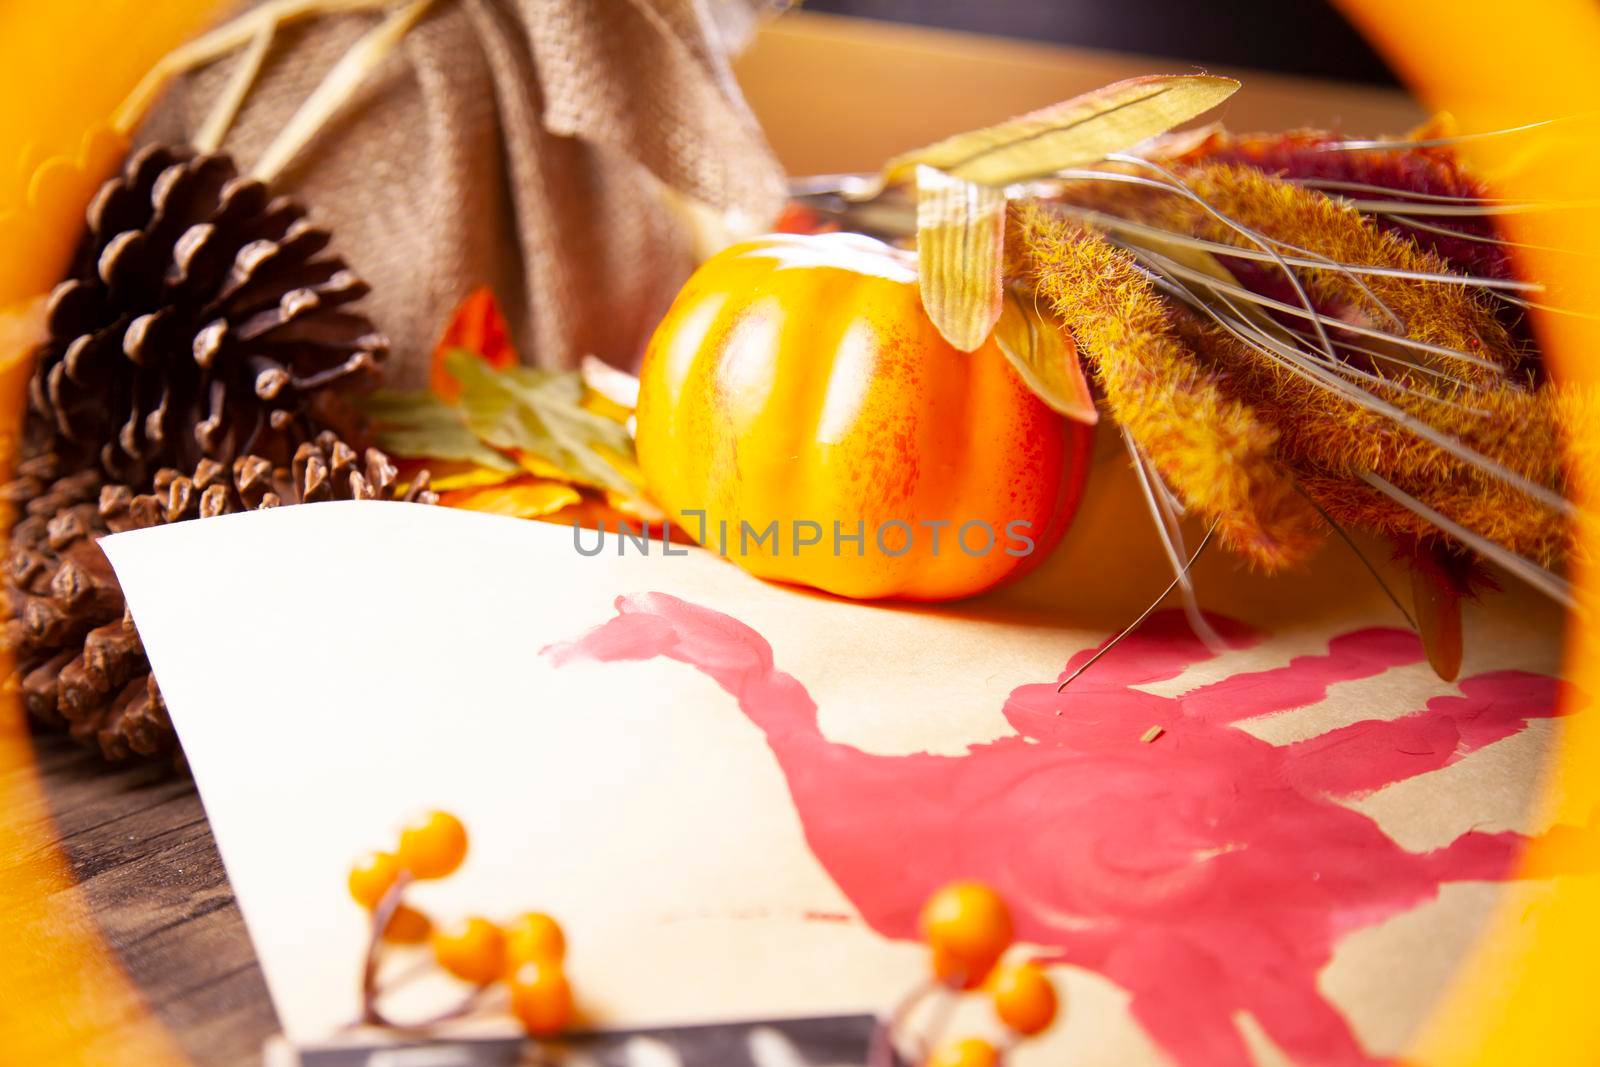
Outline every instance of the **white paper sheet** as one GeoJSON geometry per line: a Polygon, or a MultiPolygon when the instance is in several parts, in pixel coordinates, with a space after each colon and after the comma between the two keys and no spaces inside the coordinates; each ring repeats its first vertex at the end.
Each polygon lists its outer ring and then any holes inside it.
{"type": "MultiPolygon", "coordinates": [[[[460,814],[472,833],[472,854],[457,877],[417,888],[416,902],[439,915],[550,910],[568,927],[571,975],[588,1023],[619,1026],[884,1009],[924,973],[922,948],[876,934],[812,849],[773,748],[729,695],[701,670],[673,660],[556,665],[540,652],[613,618],[616,596],[661,590],[738,618],[770,641],[776,664],[810,691],[826,741],[887,758],[926,753],[955,757],[1016,731],[1000,709],[1017,686],[1056,678],[1070,653],[1096,645],[1109,631],[978,604],[938,612],[853,604],[759,582],[711,556],[578,555],[571,529],[416,505],[335,503],[224,517],[119,535],[102,542],[124,588],[189,760],[285,1030],[295,1040],[317,1040],[356,1015],[365,921],[343,889],[348,864],[365,849],[387,847],[407,814],[435,806],[460,814]]],[[[1341,940],[1318,986],[1373,1054],[1399,1049],[1501,893],[1537,897],[1542,886],[1466,882],[1341,940]]],[[[1351,801],[1409,850],[1438,848],[1469,828],[1540,830],[1528,809],[1536,769],[1559,724],[1543,718],[1457,763],[1351,801]]],[[[1127,1064],[1164,1061],[1149,1035],[1127,1012],[1128,992],[1096,968],[1067,965],[1052,972],[1069,1005],[1061,1026],[1023,1053],[1022,1063],[1127,1064]]],[[[1394,718],[1451,689],[1416,663],[1335,685],[1327,701],[1243,725],[1250,735],[1283,745],[1364,718],[1394,718]]],[[[1336,619],[1280,629],[1259,647],[1198,665],[1147,690],[1167,694],[1326,649],[1330,633],[1392,620],[1370,597],[1336,619]]],[[[1501,632],[1480,623],[1468,669],[1554,665],[1555,633],[1527,634],[1508,622],[1501,632]]],[[[452,994],[446,981],[417,983],[395,1010],[419,1010],[452,994]]],[[[1282,1056],[1248,1020],[1245,1039],[1264,1063],[1282,1056]]],[[[859,811],[866,848],[883,812],[859,811]]],[[[983,1029],[987,1016],[973,1008],[961,1025],[983,1029]]]]}

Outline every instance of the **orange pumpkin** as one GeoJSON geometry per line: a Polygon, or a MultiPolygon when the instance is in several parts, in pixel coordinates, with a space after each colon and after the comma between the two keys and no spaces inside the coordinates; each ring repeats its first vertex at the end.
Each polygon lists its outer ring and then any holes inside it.
{"type": "Polygon", "coordinates": [[[637,413],[638,459],[652,494],[684,531],[763,578],[804,584],[849,597],[939,600],[976,594],[1023,570],[1053,548],[1071,517],[1086,475],[1091,429],[1064,419],[1030,393],[992,337],[970,355],[943,340],[921,307],[914,259],[880,242],[849,234],[771,236],[729,248],[709,260],[692,276],[659,326],[644,356],[637,413]]]}

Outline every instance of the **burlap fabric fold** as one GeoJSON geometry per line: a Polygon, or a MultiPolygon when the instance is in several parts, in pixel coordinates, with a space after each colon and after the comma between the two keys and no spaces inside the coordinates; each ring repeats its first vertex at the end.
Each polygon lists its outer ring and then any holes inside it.
{"type": "MultiPolygon", "coordinates": [[[[426,381],[427,356],[454,305],[477,284],[490,284],[501,299],[524,361],[548,367],[569,367],[588,352],[628,366],[693,265],[694,236],[681,202],[698,202],[758,228],[783,204],[783,175],[741,97],[728,65],[729,22],[748,21],[754,0],[439,0],[434,8],[280,177],[275,187],[304,201],[352,265],[373,287],[367,310],[394,343],[387,384],[414,387],[426,381]]],[[[284,28],[223,147],[248,169],[340,56],[378,19],[375,14],[313,18],[284,28]]],[[[172,88],[140,135],[142,140],[184,141],[198,128],[231,72],[231,58],[188,76],[172,88]]]]}

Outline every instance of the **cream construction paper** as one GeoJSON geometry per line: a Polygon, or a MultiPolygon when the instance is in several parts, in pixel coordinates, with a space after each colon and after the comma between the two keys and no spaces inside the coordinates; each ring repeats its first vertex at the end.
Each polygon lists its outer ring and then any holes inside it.
{"type": "MultiPolygon", "coordinates": [[[[119,534],[102,542],[123,585],[195,776],[286,1033],[295,1041],[319,1041],[356,1015],[365,915],[345,896],[344,875],[358,853],[389,845],[405,815],[435,806],[459,813],[472,831],[472,852],[458,876],[417,887],[416,902],[439,915],[549,910],[568,927],[571,974],[587,1023],[607,1027],[884,1010],[925,974],[921,947],[873,932],[860,905],[881,910],[898,878],[842,885],[836,867],[903,863],[905,885],[968,846],[986,798],[950,784],[916,793],[936,811],[948,803],[953,828],[908,838],[892,803],[837,810],[865,787],[851,775],[1008,752],[1016,760],[1100,735],[1099,690],[1085,689],[1065,720],[1040,713],[1027,740],[1001,710],[1016,688],[1056,680],[1070,655],[1100,643],[1112,630],[1040,608],[1050,584],[1080,574],[1085,605],[1099,582],[1164,584],[1163,575],[1090,565],[1119,532],[1094,508],[1036,582],[1001,598],[938,610],[854,604],[760,582],[697,549],[663,559],[660,544],[581,557],[570,528],[420,506],[365,502],[287,508],[119,534]],[[707,666],[660,657],[613,663],[541,653],[617,617],[616,597],[657,591],[735,618],[770,642],[775,668],[796,678],[817,705],[818,743],[842,764],[786,762],[707,666]],[[792,798],[788,775],[800,777],[831,823],[792,798]],[[825,866],[811,846],[826,836],[851,857],[825,866]]],[[[1333,958],[1306,983],[1284,982],[1376,1056],[1397,1052],[1441,991],[1495,904],[1538,900],[1548,882],[1453,881],[1333,940],[1333,958]]],[[[1531,803],[1543,754],[1558,739],[1559,722],[1535,713],[1448,765],[1342,801],[1411,853],[1445,848],[1467,831],[1545,831],[1531,803]]],[[[1227,609],[1273,626],[1262,642],[1105,697],[1108,716],[1141,693],[1162,698],[1327,651],[1332,635],[1395,622],[1395,610],[1375,594],[1314,602],[1291,581],[1304,622],[1243,578],[1227,609]]],[[[1203,1063],[1192,1041],[1163,1053],[1104,960],[1051,969],[1067,1009],[1054,1031],[1018,1054],[1019,1064],[1203,1063]]],[[[1117,798],[1054,816],[1055,785],[1030,817],[982,824],[1005,848],[990,855],[1033,916],[1083,903],[1073,847],[1127,810],[1117,798]],[[1061,870],[1038,857],[1060,843],[1061,870]]],[[[1365,720],[1395,720],[1457,690],[1414,661],[1336,683],[1301,708],[1243,720],[1228,736],[1286,746],[1365,720]]],[[[1110,762],[1135,768],[1158,831],[1240,788],[1182,785],[1187,726],[1169,717],[1165,736],[1106,749],[1065,782],[1087,780],[1110,762]]],[[[1559,635],[1550,618],[1517,598],[1473,618],[1466,675],[1513,668],[1553,672],[1559,635]]],[[[1276,1037],[1246,1010],[1221,1013],[1258,1063],[1292,1062],[1276,1037]]],[[[1141,894],[1142,834],[1093,840],[1095,849],[1141,894]]],[[[1111,947],[1161,955],[1170,917],[1125,923],[1111,947]]],[[[440,978],[413,984],[394,1001],[396,1013],[422,1012],[457,992],[440,978]]],[[[1288,845],[1234,840],[1197,845],[1192,865],[1209,864],[1288,845]]],[[[1272,936],[1272,886],[1246,881],[1234,888],[1264,910],[1255,929],[1272,936]]],[[[1217,1024],[1180,984],[1166,1003],[1197,1013],[1191,1030],[1217,1024]]],[[[1151,860],[1150,894],[1170,893],[1178,871],[1151,860]]],[[[1323,569],[1350,589],[1360,584],[1353,563],[1333,561],[1323,569]]],[[[985,1012],[970,1004],[956,1020],[966,1031],[993,1026],[985,1012]]],[[[1372,762],[1361,755],[1340,765],[1355,775],[1372,762]]],[[[1083,681],[1115,686],[1099,665],[1083,681]]]]}

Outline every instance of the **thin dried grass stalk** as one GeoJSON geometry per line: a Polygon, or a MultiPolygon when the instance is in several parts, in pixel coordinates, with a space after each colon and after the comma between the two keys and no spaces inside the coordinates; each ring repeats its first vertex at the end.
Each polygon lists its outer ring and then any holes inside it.
{"type": "MultiPolygon", "coordinates": [[[[1271,177],[1249,167],[1212,165],[1195,168],[1184,176],[1197,194],[1226,214],[1274,238],[1306,248],[1344,264],[1389,267],[1415,272],[1448,273],[1451,267],[1442,257],[1425,251],[1405,235],[1380,229],[1372,219],[1336,198],[1271,177]]],[[[1476,288],[1368,274],[1361,279],[1366,288],[1403,322],[1408,338],[1483,357],[1507,369],[1515,367],[1522,359],[1499,317],[1491,296],[1476,288]]],[[[1366,311],[1371,301],[1347,274],[1334,270],[1306,270],[1301,272],[1314,298],[1366,311]]],[[[1482,377],[1486,372],[1460,360],[1433,360],[1459,377],[1482,377]]],[[[1232,229],[1233,244],[1243,239],[1232,229]]],[[[1213,217],[1207,216],[1213,226],[1222,225],[1213,217]]]]}
{"type": "MultiPolygon", "coordinates": [[[[1458,199],[1485,198],[1493,194],[1487,184],[1462,164],[1454,121],[1440,114],[1398,140],[1356,151],[1343,150],[1363,142],[1348,142],[1330,131],[1304,130],[1266,134],[1236,134],[1217,128],[1186,140],[1169,134],[1161,145],[1168,163],[1236,163],[1318,188],[1329,182],[1390,191],[1399,202],[1443,196],[1458,199]]],[[[1396,232],[1450,262],[1455,269],[1483,277],[1509,279],[1514,275],[1507,248],[1490,218],[1461,217],[1418,225],[1418,220],[1400,221],[1391,216],[1376,219],[1380,229],[1396,232]]]]}
{"type": "MultiPolygon", "coordinates": [[[[1398,233],[1384,230],[1353,207],[1317,191],[1283,181],[1246,166],[1203,165],[1179,169],[1178,175],[1189,189],[1218,212],[1270,238],[1314,252],[1342,264],[1428,273],[1448,273],[1450,264],[1398,233]]],[[[1360,284],[1341,270],[1303,268],[1296,272],[1315,302],[1327,311],[1381,327],[1388,324],[1388,315],[1373,303],[1374,297],[1399,319],[1406,338],[1463,352],[1509,369],[1520,363],[1521,355],[1497,315],[1492,299],[1474,287],[1364,274],[1360,284]]],[[[1166,229],[1241,248],[1255,248],[1249,238],[1192,199],[1148,186],[1087,181],[1069,184],[1060,194],[1070,201],[1166,229]]],[[[1494,372],[1462,360],[1411,353],[1409,358],[1422,360],[1464,381],[1480,383],[1494,379],[1494,372]]],[[[1273,284],[1276,267],[1252,265],[1252,282],[1273,284]]]]}
{"type": "Polygon", "coordinates": [[[1007,246],[1025,251],[1021,268],[1029,285],[1047,300],[1069,328],[1103,388],[1115,419],[1134,439],[1186,505],[1215,521],[1218,533],[1231,548],[1269,570],[1302,561],[1322,539],[1322,521],[1296,492],[1292,480],[1276,457],[1277,431],[1244,401],[1225,388],[1221,375],[1197,358],[1195,344],[1210,344],[1212,332],[1185,318],[1162,299],[1129,254],[1082,226],[1030,205],[1017,210],[1013,218],[1015,237],[1007,246]]]}
{"type": "MultiPolygon", "coordinates": [[[[1535,514],[1523,504],[1508,510],[1479,485],[1447,482],[1412,486],[1405,491],[1423,503],[1465,527],[1548,569],[1571,555],[1573,543],[1563,522],[1532,518],[1535,514]]],[[[1300,474],[1300,485],[1335,521],[1387,536],[1396,541],[1414,540],[1427,546],[1451,540],[1418,514],[1363,486],[1353,484],[1345,477],[1312,472],[1300,474]]]]}
{"type": "MultiPolygon", "coordinates": [[[[1393,421],[1292,372],[1280,361],[1228,337],[1217,337],[1202,350],[1230,389],[1249,401],[1279,432],[1279,454],[1335,520],[1368,528],[1429,538],[1437,534],[1422,519],[1359,484],[1361,474],[1372,471],[1464,526],[1546,566],[1565,555],[1570,536],[1566,521],[1498,478],[1416,436],[1393,421]]],[[[1368,390],[1530,480],[1559,491],[1565,487],[1567,466],[1563,457],[1561,394],[1553,385],[1530,391],[1507,382],[1467,394],[1442,387],[1436,380],[1411,375],[1406,381],[1411,394],[1377,384],[1368,390]],[[1471,404],[1470,410],[1451,403],[1453,399],[1471,404]]]]}

